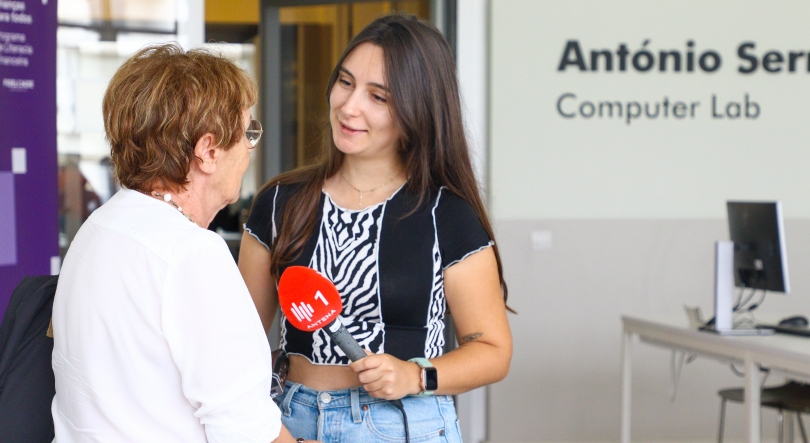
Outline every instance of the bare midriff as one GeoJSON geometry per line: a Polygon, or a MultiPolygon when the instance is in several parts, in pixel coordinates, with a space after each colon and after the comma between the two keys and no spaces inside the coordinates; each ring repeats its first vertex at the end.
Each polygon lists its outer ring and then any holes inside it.
{"type": "Polygon", "coordinates": [[[347,366],[331,365],[315,365],[311,363],[304,357],[297,355],[290,355],[289,358],[290,365],[287,377],[287,380],[294,383],[299,383],[312,389],[320,391],[329,390],[339,390],[359,386],[361,385],[355,372],[347,366]]]}

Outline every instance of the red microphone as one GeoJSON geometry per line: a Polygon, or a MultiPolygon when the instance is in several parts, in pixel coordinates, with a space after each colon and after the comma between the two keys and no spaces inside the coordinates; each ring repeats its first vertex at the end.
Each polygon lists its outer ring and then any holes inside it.
{"type": "MultiPolygon", "coordinates": [[[[297,266],[290,266],[283,273],[279,281],[278,294],[279,304],[287,319],[297,329],[310,332],[323,328],[335,343],[353,362],[366,357],[366,353],[341,323],[339,315],[342,310],[342,303],[338,290],[330,280],[317,271],[307,267],[297,266]]],[[[391,401],[402,413],[405,424],[405,441],[410,442],[407,415],[400,399],[391,401]]]]}
{"type": "Polygon", "coordinates": [[[283,273],[279,281],[278,290],[278,297],[280,306],[288,321],[296,328],[303,331],[311,332],[323,328],[335,343],[352,361],[356,361],[366,356],[365,352],[342,324],[339,316],[342,311],[342,303],[340,295],[336,287],[330,280],[314,269],[301,266],[290,266],[283,273]]]}

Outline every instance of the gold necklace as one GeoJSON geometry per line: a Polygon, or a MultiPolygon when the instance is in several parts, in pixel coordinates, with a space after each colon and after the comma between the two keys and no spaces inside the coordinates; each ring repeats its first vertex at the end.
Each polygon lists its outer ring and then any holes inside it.
{"type": "Polygon", "coordinates": [[[377,190],[391,183],[399,174],[399,171],[386,182],[373,188],[366,190],[361,190],[356,187],[349,182],[344,175],[342,171],[339,171],[339,173],[344,182],[356,191],[358,192],[359,196],[359,206],[362,210],[363,206],[363,194],[372,192],[377,190]]]}

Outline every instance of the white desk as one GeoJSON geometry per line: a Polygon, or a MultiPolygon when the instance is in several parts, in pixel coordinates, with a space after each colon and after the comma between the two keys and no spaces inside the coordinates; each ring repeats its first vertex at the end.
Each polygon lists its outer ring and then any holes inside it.
{"type": "Polygon", "coordinates": [[[732,362],[744,365],[745,383],[746,434],[748,443],[759,443],[761,438],[760,427],[760,416],[761,376],[759,367],[765,367],[782,372],[791,377],[810,380],[810,338],[792,336],[781,334],[766,336],[732,337],[719,335],[687,328],[686,319],[679,323],[669,320],[657,321],[623,316],[622,379],[621,443],[631,443],[632,345],[636,338],[648,344],[684,351],[728,362],[732,362]]]}

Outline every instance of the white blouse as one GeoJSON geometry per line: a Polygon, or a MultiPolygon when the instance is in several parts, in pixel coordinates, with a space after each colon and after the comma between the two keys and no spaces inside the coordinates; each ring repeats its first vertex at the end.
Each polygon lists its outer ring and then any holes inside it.
{"type": "Polygon", "coordinates": [[[92,214],[78,232],[69,249],[62,268],[53,307],[54,346],[53,363],[57,390],[52,407],[57,442],[269,442],[278,437],[281,427],[280,412],[269,396],[272,372],[270,349],[256,309],[224,241],[216,234],[193,224],[169,204],[132,190],[122,190],[92,214]]]}

